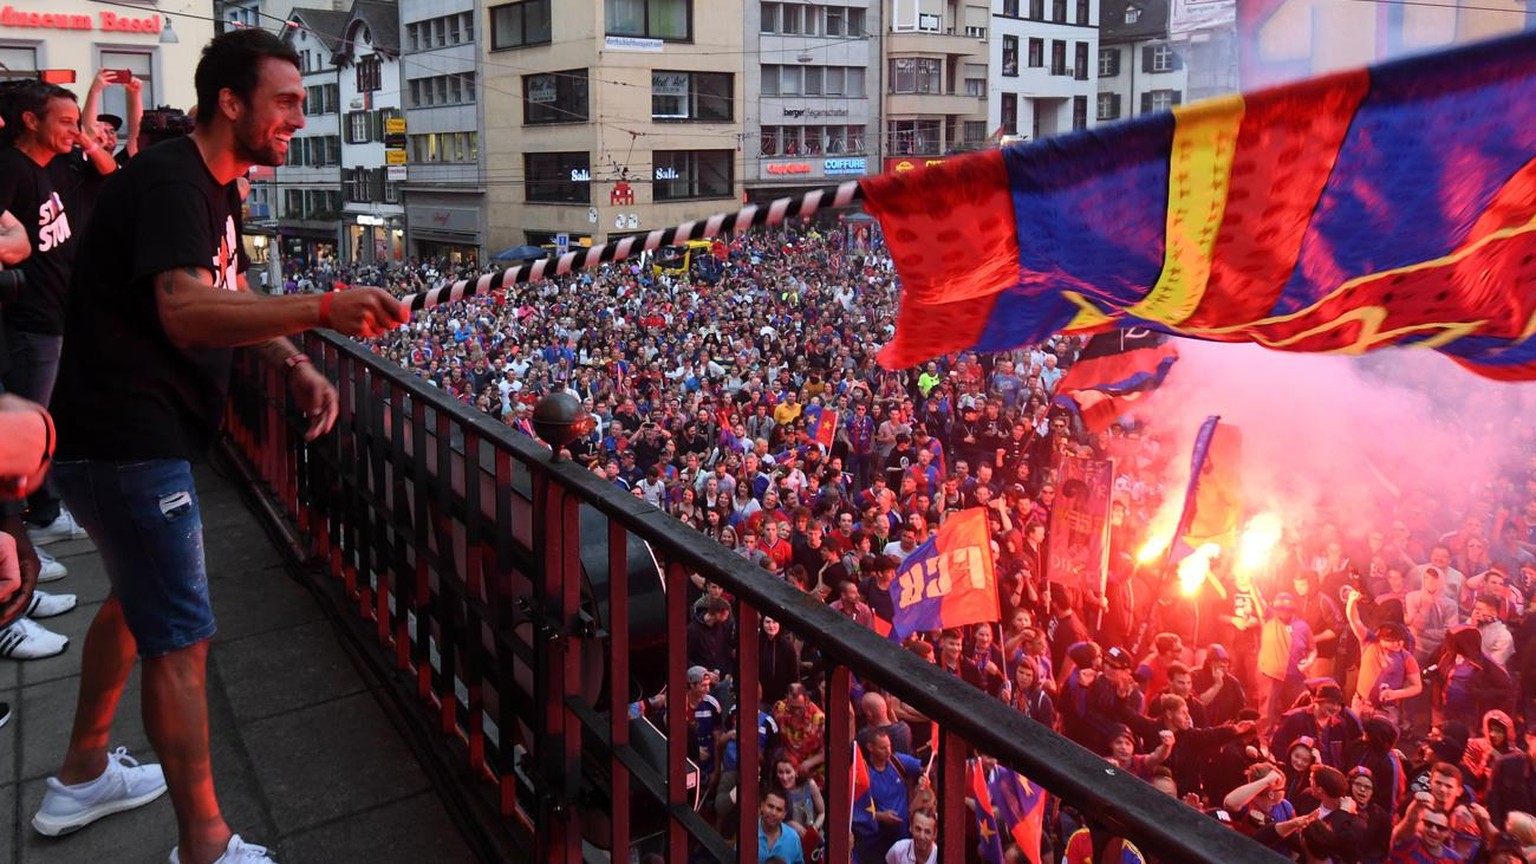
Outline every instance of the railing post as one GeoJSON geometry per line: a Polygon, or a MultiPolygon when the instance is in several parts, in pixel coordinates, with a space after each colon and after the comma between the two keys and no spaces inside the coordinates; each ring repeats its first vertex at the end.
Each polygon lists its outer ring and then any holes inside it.
{"type": "Polygon", "coordinates": [[[852,777],[851,770],[853,738],[854,729],[850,715],[851,674],[846,664],[834,663],[831,667],[826,701],[828,757],[826,761],[827,807],[824,825],[827,842],[827,862],[847,862],[851,856],[852,777]]]}
{"type": "MultiPolygon", "coordinates": [[[[759,790],[761,774],[758,729],[758,714],[760,706],[759,667],[759,615],[757,610],[745,603],[737,603],[738,614],[737,629],[738,682],[737,691],[737,754],[738,769],[737,790],[738,824],[737,828],[738,860],[749,862],[756,861],[756,838],[758,819],[759,790]]],[[[813,850],[804,850],[808,861],[813,850]]]]}
{"type": "MultiPolygon", "coordinates": [[[[617,521],[608,520],[609,607],[607,633],[609,731],[611,745],[615,754],[629,746],[630,644],[628,534],[617,521]]],[[[612,755],[608,759],[610,774],[610,814],[611,832],[610,855],[613,862],[627,862],[631,838],[630,801],[630,772],[620,759],[612,755]]]]}
{"type": "Polygon", "coordinates": [[[666,568],[666,632],[674,637],[667,640],[667,803],[673,814],[667,825],[668,861],[687,862],[688,851],[687,834],[682,823],[676,817],[676,812],[689,807],[686,798],[687,761],[692,758],[693,746],[688,737],[688,698],[689,686],[686,678],[687,640],[678,636],[686,632],[689,613],[686,587],[689,575],[680,563],[669,561],[666,568]]]}

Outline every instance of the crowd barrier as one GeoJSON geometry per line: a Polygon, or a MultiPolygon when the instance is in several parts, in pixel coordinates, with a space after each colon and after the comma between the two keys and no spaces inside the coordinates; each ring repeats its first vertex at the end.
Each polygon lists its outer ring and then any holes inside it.
{"type": "MultiPolygon", "coordinates": [[[[695,810],[699,778],[688,757],[685,711],[669,711],[663,729],[632,720],[628,708],[640,694],[686,693],[687,578],[695,572],[721,584],[736,599],[739,716],[758,716],[758,622],[769,615],[829,660],[827,705],[848,705],[853,678],[877,682],[939,725],[939,755],[935,769],[941,862],[968,861],[965,759],[977,752],[990,754],[1110,831],[1166,862],[1214,864],[1284,860],[868,630],[577,465],[553,460],[550,450],[346,339],[311,331],[301,346],[338,387],[341,408],[335,431],[311,444],[302,442],[304,423],[286,396],[283,374],[244,352],[238,359],[228,419],[229,441],[270,507],[312,557],[305,573],[352,611],[350,626],[367,630],[370,657],[413,702],[412,720],[435,729],[441,766],[481,805],[475,828],[495,839],[480,848],[525,849],[531,862],[631,861],[640,850],[661,852],[668,862],[756,860],[755,841],[738,851],[695,810]]],[[[827,710],[827,862],[849,861],[851,812],[850,772],[853,712],[827,710]]],[[[758,790],[748,782],[739,791],[736,836],[756,837],[758,790]]],[[[761,755],[754,734],[739,738],[741,777],[757,776],[761,755]]]]}

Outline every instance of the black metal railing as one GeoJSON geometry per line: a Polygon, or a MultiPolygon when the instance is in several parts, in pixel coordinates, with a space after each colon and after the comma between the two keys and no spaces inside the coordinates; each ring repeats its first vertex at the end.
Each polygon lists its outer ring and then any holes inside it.
{"type": "MultiPolygon", "coordinates": [[[[685,711],[668,711],[663,740],[629,711],[639,694],[685,693],[689,576],[698,573],[724,586],[737,602],[736,687],[740,718],[758,716],[758,621],[769,615],[826,658],[826,826],[847,826],[853,802],[850,777],[853,719],[848,708],[853,677],[877,683],[937,724],[941,861],[969,861],[964,773],[967,756],[985,752],[1039,784],[1094,823],[1170,863],[1280,862],[1278,857],[852,621],[608,482],[568,462],[553,462],[549,450],[345,339],[310,332],[303,347],[339,387],[342,411],[334,432],[307,447],[283,390],[283,375],[246,356],[239,361],[229,417],[231,440],[325,567],[318,579],[354,610],[401,687],[409,690],[489,804],[490,829],[527,844],[529,860],[575,862],[607,850],[654,849],[673,862],[755,860],[754,842],[737,852],[726,836],[755,837],[759,797],[756,783],[741,782],[731,831],[720,832],[696,811],[685,711]]],[[[754,734],[739,735],[740,777],[756,778],[761,758],[754,734]]],[[[829,827],[826,861],[849,861],[850,833],[829,827]]]]}

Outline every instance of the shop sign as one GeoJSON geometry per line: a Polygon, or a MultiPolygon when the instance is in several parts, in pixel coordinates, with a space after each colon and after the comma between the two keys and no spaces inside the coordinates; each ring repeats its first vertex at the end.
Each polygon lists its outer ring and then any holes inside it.
{"type": "Polygon", "coordinates": [[[570,182],[591,182],[590,173],[589,169],[579,168],[573,168],[570,172],[570,182]]]}
{"type": "Polygon", "coordinates": [[[902,173],[920,168],[929,167],[940,164],[945,161],[945,157],[898,157],[885,159],[885,173],[902,173]]]}
{"type": "Polygon", "coordinates": [[[405,150],[401,149],[389,149],[385,151],[385,164],[389,166],[402,166],[407,164],[407,154],[405,150]]]}
{"type": "Polygon", "coordinates": [[[670,181],[679,179],[678,171],[672,167],[656,167],[654,174],[654,179],[670,181]]]}
{"type": "Polygon", "coordinates": [[[812,167],[810,163],[802,162],[793,162],[789,163],[771,163],[766,165],[765,169],[767,174],[774,175],[790,175],[807,174],[811,173],[812,167]]]}
{"type": "Polygon", "coordinates": [[[823,173],[828,176],[839,176],[864,175],[867,171],[867,160],[863,158],[840,158],[836,159],[825,159],[823,167],[823,173]]]}
{"type": "Polygon", "coordinates": [[[24,28],[67,30],[98,30],[105,32],[159,34],[162,30],[161,16],[157,14],[141,17],[120,15],[115,12],[101,11],[94,20],[89,14],[63,13],[44,13],[23,11],[7,5],[0,9],[0,26],[24,28]]]}

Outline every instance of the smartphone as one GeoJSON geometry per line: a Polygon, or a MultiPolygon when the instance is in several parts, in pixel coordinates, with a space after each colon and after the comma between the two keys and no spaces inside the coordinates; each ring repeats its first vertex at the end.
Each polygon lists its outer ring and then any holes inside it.
{"type": "Polygon", "coordinates": [[[70,69],[48,69],[46,70],[40,70],[39,75],[41,81],[45,83],[54,84],[72,84],[76,82],[76,74],[74,70],[70,69]]]}
{"type": "Polygon", "coordinates": [[[111,70],[111,83],[118,84],[127,84],[133,79],[133,73],[131,70],[122,69],[120,70],[111,70]]]}

